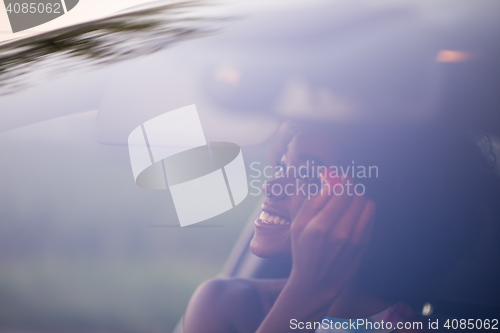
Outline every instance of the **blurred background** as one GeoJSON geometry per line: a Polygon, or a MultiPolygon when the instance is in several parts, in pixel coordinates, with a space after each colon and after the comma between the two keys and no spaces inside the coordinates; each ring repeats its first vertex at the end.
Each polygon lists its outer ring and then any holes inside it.
{"type": "MultiPolygon", "coordinates": [[[[145,190],[135,185],[131,171],[127,147],[108,146],[96,143],[95,128],[96,113],[92,111],[45,121],[0,134],[0,311],[0,332],[170,332],[181,316],[194,289],[203,281],[219,273],[247,218],[260,198],[251,196],[233,210],[191,227],[180,229],[172,202],[167,191],[145,190]]],[[[246,161],[261,158],[259,151],[243,150],[246,161]]]]}

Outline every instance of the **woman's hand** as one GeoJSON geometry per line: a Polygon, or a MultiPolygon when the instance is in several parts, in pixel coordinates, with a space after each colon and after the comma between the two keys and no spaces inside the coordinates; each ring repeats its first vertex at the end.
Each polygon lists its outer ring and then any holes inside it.
{"type": "Polygon", "coordinates": [[[328,168],[321,173],[323,187],[319,194],[304,201],[302,206],[291,225],[292,267],[289,283],[300,288],[305,292],[327,299],[333,300],[340,292],[347,282],[354,277],[369,240],[375,212],[375,203],[364,196],[360,196],[350,192],[351,196],[347,192],[347,188],[355,184],[348,178],[328,178],[328,168]],[[333,194],[341,192],[339,186],[343,187],[343,194],[339,195],[333,194]],[[337,188],[333,191],[336,184],[337,188]]]}
{"type": "MultiPolygon", "coordinates": [[[[321,176],[324,183],[321,193],[305,201],[291,225],[292,269],[289,279],[272,308],[258,329],[256,333],[267,333],[294,332],[291,325],[291,319],[300,322],[310,322],[321,321],[332,304],[349,281],[353,279],[367,246],[370,237],[375,211],[375,204],[364,196],[348,195],[345,190],[342,195],[336,195],[332,189],[339,179],[328,179],[325,173],[331,169],[327,169],[321,176]]],[[[339,183],[345,188],[350,185],[355,185],[347,178],[343,178],[339,183]]],[[[315,330],[301,330],[313,332],[315,330]]]]}

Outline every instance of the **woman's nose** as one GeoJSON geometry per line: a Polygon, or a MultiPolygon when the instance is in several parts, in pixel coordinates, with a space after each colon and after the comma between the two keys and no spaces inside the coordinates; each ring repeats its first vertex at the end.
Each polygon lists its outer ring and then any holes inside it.
{"type": "Polygon", "coordinates": [[[276,178],[265,182],[262,187],[263,192],[268,198],[281,199],[285,199],[287,195],[287,193],[286,189],[288,189],[287,185],[289,184],[289,179],[285,177],[280,177],[282,178],[276,178]]]}

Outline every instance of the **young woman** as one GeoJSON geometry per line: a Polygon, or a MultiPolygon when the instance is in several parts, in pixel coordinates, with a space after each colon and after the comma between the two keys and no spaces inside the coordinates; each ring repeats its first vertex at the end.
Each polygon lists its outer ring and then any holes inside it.
{"type": "Polygon", "coordinates": [[[299,330],[314,332],[369,332],[396,332],[427,331],[427,320],[420,326],[418,316],[401,301],[432,295],[447,270],[473,246],[481,215],[487,205],[498,199],[498,182],[495,171],[495,160],[486,137],[466,133],[462,130],[438,124],[411,126],[356,126],[294,125],[289,123],[280,131],[285,145],[278,163],[276,177],[263,185],[263,192],[267,197],[260,218],[255,221],[255,233],[250,245],[251,250],[256,256],[287,258],[292,262],[291,275],[285,280],[243,279],[235,278],[210,280],[199,287],[190,301],[184,320],[184,333],[215,332],[268,333],[291,332],[299,330]]]}

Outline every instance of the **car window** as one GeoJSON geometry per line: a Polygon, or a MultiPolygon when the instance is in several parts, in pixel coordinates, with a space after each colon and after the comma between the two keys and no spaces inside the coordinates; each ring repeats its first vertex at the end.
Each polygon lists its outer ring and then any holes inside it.
{"type": "MultiPolygon", "coordinates": [[[[82,0],[61,18],[14,34],[6,23],[0,26],[0,263],[0,332],[174,332],[194,291],[204,281],[218,276],[248,278],[287,278],[291,268],[289,260],[257,258],[248,248],[264,196],[262,185],[275,178],[286,146],[281,141],[283,124],[290,120],[309,125],[333,124],[345,128],[352,125],[422,124],[439,119],[451,127],[466,125],[476,132],[489,135],[486,156],[500,156],[500,117],[498,111],[498,47],[499,35],[498,5],[490,2],[452,4],[444,1],[396,3],[301,1],[250,2],[147,1],[109,2],[99,13],[90,10],[99,3],[82,0]]],[[[459,275],[442,294],[448,310],[460,302],[485,316],[498,309],[496,281],[500,252],[494,238],[500,232],[492,214],[474,255],[457,264],[459,275]],[[464,288],[471,280],[475,287],[464,288]]],[[[500,170],[500,158],[491,162],[500,170]]],[[[416,303],[419,312],[425,300],[416,303]]]]}

